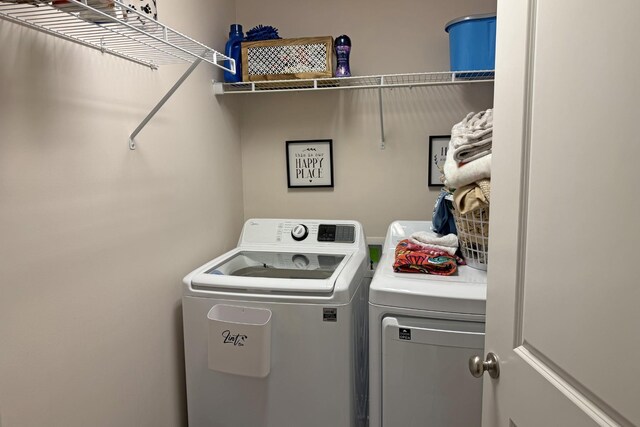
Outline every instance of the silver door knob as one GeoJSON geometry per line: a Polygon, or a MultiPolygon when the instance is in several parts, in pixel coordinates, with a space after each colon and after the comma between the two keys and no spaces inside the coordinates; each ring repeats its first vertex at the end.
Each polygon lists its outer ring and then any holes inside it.
{"type": "Polygon", "coordinates": [[[481,377],[485,371],[488,372],[490,377],[495,379],[499,377],[500,373],[499,364],[499,359],[495,354],[491,352],[487,354],[485,362],[480,358],[482,357],[476,355],[471,357],[469,360],[469,369],[472,375],[477,378],[481,377]]]}

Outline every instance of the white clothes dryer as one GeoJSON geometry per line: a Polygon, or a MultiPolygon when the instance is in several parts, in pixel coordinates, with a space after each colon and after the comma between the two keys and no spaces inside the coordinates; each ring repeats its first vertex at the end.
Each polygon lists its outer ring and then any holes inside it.
{"type": "Polygon", "coordinates": [[[365,426],[367,410],[367,302],[369,258],[362,225],[354,221],[251,219],[246,222],[236,248],[198,268],[184,278],[183,311],[188,417],[190,427],[365,426]]]}
{"type": "Polygon", "coordinates": [[[424,221],[397,221],[390,224],[383,248],[382,256],[371,283],[369,298],[370,398],[370,427],[424,427],[481,426],[482,381],[471,376],[468,369],[468,361],[471,356],[483,354],[486,290],[486,272],[461,265],[456,276],[442,276],[394,272],[395,249],[398,242],[417,231],[430,230],[431,223],[424,221]]]}

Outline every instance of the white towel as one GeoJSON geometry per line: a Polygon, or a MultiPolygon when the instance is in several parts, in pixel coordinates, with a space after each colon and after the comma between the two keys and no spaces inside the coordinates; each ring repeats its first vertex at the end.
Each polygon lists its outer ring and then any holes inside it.
{"type": "Polygon", "coordinates": [[[451,255],[455,255],[458,247],[458,237],[454,234],[449,234],[442,236],[430,231],[421,231],[413,233],[409,238],[409,241],[417,245],[426,246],[447,252],[451,255]]]}
{"type": "Polygon", "coordinates": [[[466,128],[470,130],[474,130],[487,129],[492,128],[493,118],[493,109],[488,109],[477,113],[471,113],[467,115],[463,121],[466,128]]]}
{"type": "Polygon", "coordinates": [[[493,109],[488,109],[478,113],[473,116],[468,120],[467,127],[472,130],[484,129],[488,129],[492,128],[493,120],[493,109]]]}
{"type": "Polygon", "coordinates": [[[492,149],[490,147],[489,149],[476,151],[472,154],[468,154],[464,159],[464,160],[459,163],[460,166],[470,163],[481,158],[489,155],[492,153],[492,149]]]}
{"type": "Polygon", "coordinates": [[[491,153],[492,149],[492,137],[488,137],[488,138],[481,140],[457,147],[452,147],[449,149],[453,149],[453,159],[459,163],[467,163],[487,155],[491,153]]]}
{"type": "Polygon", "coordinates": [[[454,125],[451,132],[452,135],[451,142],[454,148],[474,143],[492,136],[493,125],[493,114],[491,109],[477,113],[470,112],[461,122],[454,125]]]}
{"type": "Polygon", "coordinates": [[[461,122],[454,124],[451,131],[452,139],[464,135],[467,130],[467,125],[469,120],[473,117],[475,113],[473,112],[467,114],[467,115],[461,122]]]}
{"type": "Polygon", "coordinates": [[[476,129],[483,129],[492,128],[493,120],[493,109],[489,109],[476,113],[472,112],[467,114],[467,116],[459,123],[462,127],[473,130],[476,129]]]}
{"type": "Polygon", "coordinates": [[[453,148],[459,148],[459,147],[475,143],[484,139],[492,137],[492,129],[481,130],[471,131],[463,135],[452,136],[451,140],[453,148]]]}
{"type": "Polygon", "coordinates": [[[448,187],[454,189],[470,184],[479,180],[491,177],[491,165],[492,153],[459,166],[457,162],[453,159],[453,151],[450,147],[447,153],[446,160],[443,167],[445,179],[444,183],[448,187]]]}

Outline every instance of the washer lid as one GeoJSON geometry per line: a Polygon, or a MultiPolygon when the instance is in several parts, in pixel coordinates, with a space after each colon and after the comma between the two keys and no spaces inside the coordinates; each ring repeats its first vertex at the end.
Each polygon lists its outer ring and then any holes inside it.
{"type": "Polygon", "coordinates": [[[236,288],[263,292],[278,291],[301,292],[332,292],[338,276],[351,256],[349,253],[332,253],[286,252],[280,251],[276,252],[236,249],[223,258],[209,264],[191,278],[191,286],[195,288],[201,287],[208,288],[236,288]]]}
{"type": "Polygon", "coordinates": [[[379,263],[371,283],[369,301],[374,304],[396,307],[445,312],[484,315],[486,298],[486,272],[466,266],[459,266],[457,274],[453,276],[443,276],[413,273],[396,273],[392,270],[395,259],[395,247],[399,241],[408,237],[414,232],[430,230],[431,222],[423,221],[395,221],[389,227],[383,250],[383,255],[379,263]]]}

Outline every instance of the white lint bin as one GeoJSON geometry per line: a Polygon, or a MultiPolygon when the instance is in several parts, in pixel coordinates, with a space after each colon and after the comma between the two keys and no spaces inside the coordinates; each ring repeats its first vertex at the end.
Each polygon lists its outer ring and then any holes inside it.
{"type": "Polygon", "coordinates": [[[253,377],[266,377],[270,371],[271,337],[271,320],[272,312],[267,309],[217,304],[208,313],[209,332],[208,341],[208,365],[209,369],[222,372],[253,377]]]}

